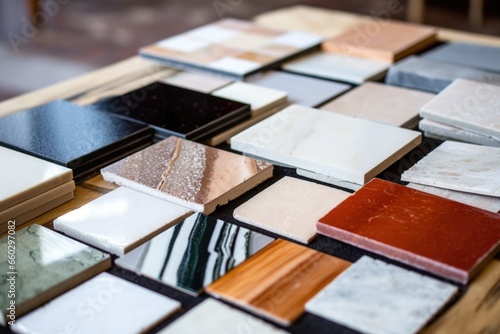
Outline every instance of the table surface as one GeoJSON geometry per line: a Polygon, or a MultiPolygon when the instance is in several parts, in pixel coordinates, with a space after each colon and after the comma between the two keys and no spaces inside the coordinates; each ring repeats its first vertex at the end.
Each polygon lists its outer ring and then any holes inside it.
{"type": "MultiPolygon", "coordinates": [[[[84,75],[25,94],[13,98],[0,103],[0,117],[58,99],[66,99],[82,105],[86,105],[108,96],[124,93],[148,84],[175,73],[176,71],[145,59],[135,56],[84,75]]],[[[456,305],[430,327],[426,332],[457,332],[458,327],[462,332],[471,332],[496,333],[500,331],[500,262],[495,259],[484,272],[467,287],[461,287],[463,302],[456,305]],[[480,309],[486,299],[488,303],[487,312],[480,309]],[[466,291],[476,292],[475,295],[467,296],[466,291]]],[[[327,36],[334,36],[358,23],[375,19],[371,17],[299,5],[265,13],[254,19],[260,25],[285,29],[303,30],[327,36]]],[[[23,228],[31,224],[40,224],[51,228],[54,219],[87,203],[116,188],[116,186],[105,181],[98,175],[76,186],[74,199],[18,227],[23,228]]],[[[206,295],[197,298],[189,296],[148,279],[140,277],[113,266],[112,273],[181,301],[183,306],[183,311],[160,325],[156,329],[163,327],[204,299],[206,295]]],[[[211,215],[235,223],[272,236],[279,237],[275,234],[242,224],[232,218],[232,213],[235,208],[285,175],[301,178],[294,170],[277,167],[272,178],[239,198],[220,208],[211,215]]],[[[365,254],[391,262],[391,260],[372,254],[322,236],[319,236],[308,246],[353,262],[365,254]]],[[[353,331],[306,313],[295,325],[284,329],[294,333],[311,332],[320,333],[353,331]]],[[[442,41],[461,41],[500,46],[500,38],[445,29],[438,29],[438,38],[442,41]]],[[[389,171],[380,176],[386,179],[390,179],[389,175],[395,175],[389,171]]],[[[223,149],[229,149],[227,145],[223,145],[223,149]]],[[[391,166],[397,172],[397,166],[391,166]]]]}

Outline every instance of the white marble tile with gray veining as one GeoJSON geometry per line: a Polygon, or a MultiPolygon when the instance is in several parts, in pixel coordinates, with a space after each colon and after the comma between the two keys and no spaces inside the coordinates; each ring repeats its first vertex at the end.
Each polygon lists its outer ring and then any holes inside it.
{"type": "Polygon", "coordinates": [[[419,121],[419,129],[424,132],[425,136],[441,140],[448,140],[446,139],[471,143],[473,144],[489,146],[500,147],[500,140],[487,136],[475,133],[467,130],[461,129],[441,123],[433,121],[424,118],[419,121]]]}

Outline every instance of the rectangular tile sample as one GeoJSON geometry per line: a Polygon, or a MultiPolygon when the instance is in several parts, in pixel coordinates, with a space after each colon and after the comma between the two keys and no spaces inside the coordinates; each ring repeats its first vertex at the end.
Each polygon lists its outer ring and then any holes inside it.
{"type": "Polygon", "coordinates": [[[181,304],[175,300],[105,272],[92,278],[20,319],[16,324],[16,328],[25,333],[49,334],[54,333],[66,333],[70,327],[81,333],[144,333],[180,309],[181,304]],[[47,321],[47,319],[58,319],[58,321],[47,321]],[[139,302],[141,307],[136,306],[139,302]]]}
{"type": "Polygon", "coordinates": [[[166,63],[171,66],[183,69],[210,71],[233,77],[241,78],[278,64],[292,57],[316,47],[322,42],[323,37],[305,32],[285,31],[277,30],[260,27],[249,21],[230,19],[224,19],[163,40],[151,45],[141,48],[140,53],[143,57],[151,58],[166,63]]]}
{"type": "Polygon", "coordinates": [[[318,220],[350,195],[350,193],[315,183],[286,176],[267,188],[234,210],[234,218],[245,223],[276,233],[303,243],[309,243],[316,235],[316,224],[318,220]]]}
{"type": "Polygon", "coordinates": [[[418,132],[387,125],[330,112],[296,105],[292,105],[235,136],[231,140],[231,148],[235,150],[249,154],[343,180],[359,184],[364,184],[418,145],[422,135],[418,132]]]}
{"type": "Polygon", "coordinates": [[[354,84],[360,84],[366,81],[373,80],[379,80],[383,78],[389,67],[387,63],[353,57],[349,57],[323,52],[317,52],[286,63],[281,67],[285,70],[296,73],[313,76],[326,79],[341,81],[354,84]]]}
{"type": "Polygon", "coordinates": [[[424,53],[422,57],[466,67],[475,68],[486,71],[500,73],[500,48],[494,46],[475,44],[460,42],[449,42],[451,43],[444,44],[424,53]]]}
{"type": "Polygon", "coordinates": [[[349,262],[284,240],[279,239],[206,288],[207,292],[211,295],[228,301],[284,325],[288,326],[303,314],[306,302],[349,266],[349,262]]]}
{"type": "Polygon", "coordinates": [[[438,122],[432,121],[425,118],[419,122],[419,129],[424,132],[425,136],[432,136],[442,138],[442,140],[452,139],[451,140],[466,142],[479,145],[492,146],[496,147],[500,147],[500,140],[492,137],[486,136],[479,134],[466,130],[461,129],[438,122]]]}
{"type": "Polygon", "coordinates": [[[446,141],[401,175],[401,180],[407,182],[411,182],[453,190],[496,197],[500,197],[500,166],[498,163],[500,160],[500,148],[475,145],[450,141],[446,141]]]}
{"type": "Polygon", "coordinates": [[[182,317],[158,332],[158,334],[188,334],[211,333],[243,333],[247,332],[251,333],[268,334],[284,334],[288,332],[279,329],[255,317],[211,298],[204,300],[182,317]]]}
{"type": "Polygon", "coordinates": [[[470,283],[464,296],[449,310],[442,316],[437,319],[424,333],[428,334],[441,333],[494,333],[498,329],[500,309],[500,296],[498,292],[500,284],[500,261],[495,259],[470,283]]]}
{"type": "Polygon", "coordinates": [[[189,208],[196,211],[208,214],[214,211],[218,205],[223,205],[247,191],[272,176],[273,166],[267,163],[179,138],[170,137],[101,170],[103,177],[107,181],[131,188],[189,208]]]}
{"type": "Polygon", "coordinates": [[[374,179],[337,206],[318,222],[317,229],[319,233],[393,259],[409,265],[461,283],[466,284],[497,251],[500,245],[500,216],[496,214],[380,179],[374,179]]]}
{"type": "Polygon", "coordinates": [[[370,22],[364,23],[350,29],[338,36],[326,41],[322,43],[323,50],[347,56],[353,56],[392,63],[414,53],[421,51],[437,42],[437,33],[436,28],[409,23],[390,21],[391,20],[382,23],[370,22]],[[376,31],[373,31],[375,25],[376,31]]]}
{"type": "Polygon", "coordinates": [[[295,74],[281,71],[269,71],[260,75],[250,78],[248,82],[261,86],[284,91],[288,94],[288,104],[297,104],[309,107],[315,107],[323,103],[332,99],[338,95],[343,93],[352,87],[350,85],[339,83],[329,81],[295,74]]]}
{"type": "Polygon", "coordinates": [[[500,141],[500,86],[492,85],[468,80],[456,79],[435,97],[422,107],[420,114],[427,119],[438,122],[486,136],[493,137],[500,141]]]}
{"type": "Polygon", "coordinates": [[[351,182],[346,181],[328,176],[321,174],[298,168],[297,167],[296,173],[301,176],[314,180],[330,184],[339,187],[355,191],[361,188],[362,185],[351,182]]]}
{"type": "Polygon", "coordinates": [[[424,326],[458,291],[457,287],[440,281],[369,257],[363,256],[326,287],[317,295],[306,304],[306,310],[321,317],[338,323],[363,333],[377,334],[404,333],[410,334],[419,332],[424,326]]]}
{"type": "Polygon", "coordinates": [[[423,185],[416,183],[409,183],[407,187],[445,198],[462,203],[492,212],[497,213],[500,211],[500,198],[496,197],[481,195],[474,194],[451,190],[430,186],[423,185]]]}
{"type": "MultiPolygon", "coordinates": [[[[17,283],[16,296],[16,317],[23,315],[34,308],[43,304],[58,295],[72,288],[111,266],[110,256],[106,254],[38,225],[33,225],[17,231],[15,235],[16,241],[15,247],[16,255],[15,264],[9,263],[6,250],[0,256],[0,267],[5,268],[4,275],[14,275],[17,283]]],[[[0,283],[0,301],[3,315],[5,319],[5,311],[10,302],[7,297],[10,286],[10,282],[4,279],[0,283]]],[[[8,239],[6,235],[0,241],[0,248],[7,250],[8,239]]]]}
{"type": "Polygon", "coordinates": [[[137,248],[115,261],[118,266],[166,284],[193,295],[199,295],[205,287],[237,266],[274,240],[269,237],[229,223],[201,214],[197,212],[178,224],[157,236],[147,243],[137,248]]]}
{"type": "Polygon", "coordinates": [[[409,57],[391,66],[388,72],[385,81],[387,84],[405,87],[436,93],[438,93],[446,87],[457,78],[467,79],[487,83],[500,83],[500,75],[478,70],[436,61],[431,59],[414,56],[409,57]]]}
{"type": "Polygon", "coordinates": [[[161,82],[171,85],[199,92],[208,94],[232,82],[232,80],[219,76],[188,72],[180,71],[163,79],[161,82]]]}
{"type": "Polygon", "coordinates": [[[420,108],[434,97],[434,94],[372,82],[366,82],[343,95],[324,105],[320,109],[331,111],[347,115],[375,121],[406,128],[415,128],[418,124],[420,108]]]}
{"type": "Polygon", "coordinates": [[[163,200],[126,187],[120,187],[88,203],[81,207],[54,220],[54,229],[62,232],[71,237],[118,256],[122,256],[127,252],[138,246],[182,220],[192,213],[189,209],[163,200]]]}
{"type": "Polygon", "coordinates": [[[0,182],[2,185],[0,188],[0,212],[12,207],[38,195],[44,194],[45,192],[72,180],[72,170],[41,159],[0,146],[0,182]]]}
{"type": "Polygon", "coordinates": [[[99,168],[115,160],[121,155],[132,152],[152,142],[153,132],[149,127],[117,117],[113,115],[77,105],[63,100],[58,100],[44,105],[12,114],[0,119],[0,145],[50,161],[73,169],[73,177],[80,179],[93,174],[99,168]]]}
{"type": "Polygon", "coordinates": [[[250,107],[246,104],[241,103],[190,90],[157,82],[120,96],[111,98],[95,104],[94,108],[105,111],[147,124],[153,127],[159,137],[166,137],[172,135],[192,140],[202,140],[221,131],[226,127],[240,122],[250,117],[250,107]]]}

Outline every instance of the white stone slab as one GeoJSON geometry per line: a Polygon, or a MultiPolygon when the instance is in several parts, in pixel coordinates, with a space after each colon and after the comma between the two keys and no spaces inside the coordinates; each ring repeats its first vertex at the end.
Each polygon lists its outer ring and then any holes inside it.
{"type": "Polygon", "coordinates": [[[301,176],[336,186],[348,189],[355,191],[361,188],[362,185],[342,180],[332,177],[317,173],[302,169],[296,168],[296,173],[301,176]]]}
{"type": "Polygon", "coordinates": [[[174,86],[175,86],[199,92],[206,93],[210,93],[232,82],[231,80],[223,77],[212,75],[201,74],[181,71],[165,78],[160,81],[174,86]]]}

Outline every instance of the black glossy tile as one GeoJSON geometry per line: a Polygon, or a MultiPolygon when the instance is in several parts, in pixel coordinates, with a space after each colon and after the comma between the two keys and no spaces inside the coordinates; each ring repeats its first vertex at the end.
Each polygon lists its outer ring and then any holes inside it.
{"type": "Polygon", "coordinates": [[[31,109],[26,110],[4,117],[0,119],[0,145],[38,157],[73,169],[74,178],[78,181],[97,173],[98,169],[151,143],[153,135],[153,130],[147,126],[113,115],[77,105],[66,101],[59,100],[31,109]]]}
{"type": "Polygon", "coordinates": [[[178,87],[157,82],[123,95],[105,100],[94,105],[95,108],[117,114],[146,123],[155,128],[158,136],[163,137],[173,135],[190,140],[201,141],[211,137],[228,127],[249,118],[251,110],[249,105],[178,87]]]}

